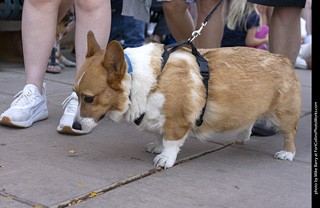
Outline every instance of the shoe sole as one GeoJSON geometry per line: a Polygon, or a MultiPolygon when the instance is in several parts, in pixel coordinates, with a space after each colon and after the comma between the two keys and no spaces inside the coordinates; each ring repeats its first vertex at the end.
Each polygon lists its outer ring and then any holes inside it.
{"type": "Polygon", "coordinates": [[[57,129],[58,132],[62,134],[77,135],[85,135],[91,133],[89,132],[83,132],[74,130],[72,127],[68,126],[63,126],[63,128],[59,129],[57,129]]]}
{"type": "Polygon", "coordinates": [[[48,117],[48,116],[44,118],[42,118],[32,122],[31,125],[20,125],[15,123],[11,121],[9,117],[4,116],[0,122],[1,125],[10,126],[10,127],[23,128],[27,128],[31,126],[32,126],[33,123],[40,121],[46,120],[48,117]]]}

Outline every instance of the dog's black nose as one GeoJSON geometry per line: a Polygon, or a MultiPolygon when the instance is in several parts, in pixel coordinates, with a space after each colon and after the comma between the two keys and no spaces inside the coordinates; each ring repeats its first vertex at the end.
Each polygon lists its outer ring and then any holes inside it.
{"type": "Polygon", "coordinates": [[[72,126],[72,128],[78,130],[82,130],[82,127],[80,123],[78,122],[74,122],[72,126]]]}

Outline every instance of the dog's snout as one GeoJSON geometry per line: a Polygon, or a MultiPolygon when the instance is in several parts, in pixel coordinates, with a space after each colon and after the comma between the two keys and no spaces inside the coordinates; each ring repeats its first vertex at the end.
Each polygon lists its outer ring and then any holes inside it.
{"type": "Polygon", "coordinates": [[[74,122],[72,128],[78,130],[82,130],[82,127],[80,123],[78,122],[74,122]]]}

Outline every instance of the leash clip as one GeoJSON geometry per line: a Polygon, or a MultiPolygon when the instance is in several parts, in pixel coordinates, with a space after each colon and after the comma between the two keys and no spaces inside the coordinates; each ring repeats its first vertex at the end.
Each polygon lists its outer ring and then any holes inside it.
{"type": "Polygon", "coordinates": [[[200,35],[201,35],[201,32],[206,25],[207,25],[207,22],[202,22],[201,27],[200,26],[199,30],[196,30],[192,32],[192,36],[187,40],[190,42],[191,42],[200,35]]]}

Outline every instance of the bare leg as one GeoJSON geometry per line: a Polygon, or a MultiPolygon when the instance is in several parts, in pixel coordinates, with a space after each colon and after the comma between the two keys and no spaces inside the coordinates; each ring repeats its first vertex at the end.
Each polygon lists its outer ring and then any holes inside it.
{"type": "Polygon", "coordinates": [[[297,56],[299,52],[301,40],[300,23],[300,17],[302,8],[296,7],[275,7],[271,18],[269,38],[270,42],[270,50],[272,53],[281,54],[287,56],[291,61],[294,66],[297,56]]]}
{"type": "Polygon", "coordinates": [[[26,75],[26,84],[32,84],[36,85],[42,94],[42,86],[46,69],[48,62],[48,58],[52,49],[55,37],[57,21],[58,10],[61,0],[50,1],[38,1],[35,0],[31,1],[25,1],[23,6],[22,27],[22,34],[23,48],[24,60],[26,75]]]}
{"type": "Polygon", "coordinates": [[[76,0],[75,5],[77,18],[76,23],[75,41],[76,49],[76,65],[77,71],[80,69],[84,62],[87,50],[87,34],[89,30],[92,30],[96,38],[98,43],[102,49],[105,49],[109,38],[111,22],[111,11],[110,0],[76,0]]]}
{"type": "MultiPolygon", "coordinates": [[[[75,42],[76,50],[76,64],[77,72],[81,67],[85,61],[87,50],[87,33],[91,30],[95,35],[97,41],[101,48],[104,49],[106,48],[110,33],[111,19],[111,9],[110,0],[75,0],[76,20],[75,42]]],[[[74,91],[66,100],[66,107],[63,115],[60,120],[57,131],[61,133],[74,134],[86,134],[91,132],[87,131],[80,130],[73,124],[77,124],[78,101],[78,97],[74,91]]]]}
{"type": "Polygon", "coordinates": [[[177,42],[179,42],[188,39],[191,35],[194,30],[194,25],[193,20],[188,10],[187,9],[189,5],[189,4],[184,1],[186,0],[174,0],[170,2],[162,2],[163,9],[165,16],[166,22],[171,33],[177,42]]]}
{"type": "MultiPolygon", "coordinates": [[[[178,42],[188,39],[191,35],[195,28],[192,18],[188,10],[187,9],[189,4],[184,1],[186,0],[174,0],[170,2],[163,2],[162,4],[165,15],[166,21],[171,33],[178,42]]],[[[201,33],[201,36],[198,37],[195,42],[196,47],[201,48],[215,48],[220,47],[220,45],[223,33],[223,25],[224,27],[223,18],[223,3],[216,11],[206,26],[201,33]]],[[[220,0],[198,0],[197,3],[198,16],[197,25],[197,29],[200,28],[201,24],[214,7],[220,0]]]]}
{"type": "MultiPolygon", "coordinates": [[[[61,28],[58,27],[56,32],[56,35],[51,54],[49,58],[48,64],[46,72],[53,73],[60,73],[63,67],[63,65],[61,65],[59,61],[60,49],[60,42],[62,37],[61,37],[59,33],[62,31],[57,31],[61,28]]],[[[59,7],[58,14],[57,22],[59,26],[60,21],[64,18],[69,10],[73,9],[72,4],[73,6],[73,0],[65,0],[63,1],[62,1],[59,7]]],[[[68,30],[71,30],[71,27],[69,26],[70,29],[68,30]]]]}
{"type": "Polygon", "coordinates": [[[58,13],[58,22],[57,20],[58,24],[64,17],[70,9],[73,3],[73,0],[63,0],[60,5],[58,13]]]}
{"type": "Polygon", "coordinates": [[[306,8],[302,9],[302,15],[301,13],[302,19],[303,17],[306,21],[306,25],[307,35],[312,34],[312,2],[311,0],[307,0],[306,3],[305,7],[306,8]]]}
{"type": "MultiPolygon", "coordinates": [[[[222,3],[215,12],[212,16],[210,20],[208,22],[206,27],[202,30],[201,34],[195,41],[195,46],[198,48],[216,48],[220,47],[223,34],[224,23],[223,16],[223,9],[224,3],[222,3]]],[[[197,29],[200,28],[201,24],[214,7],[217,5],[220,0],[199,0],[201,1],[197,1],[198,19],[197,17],[197,29]]]]}

